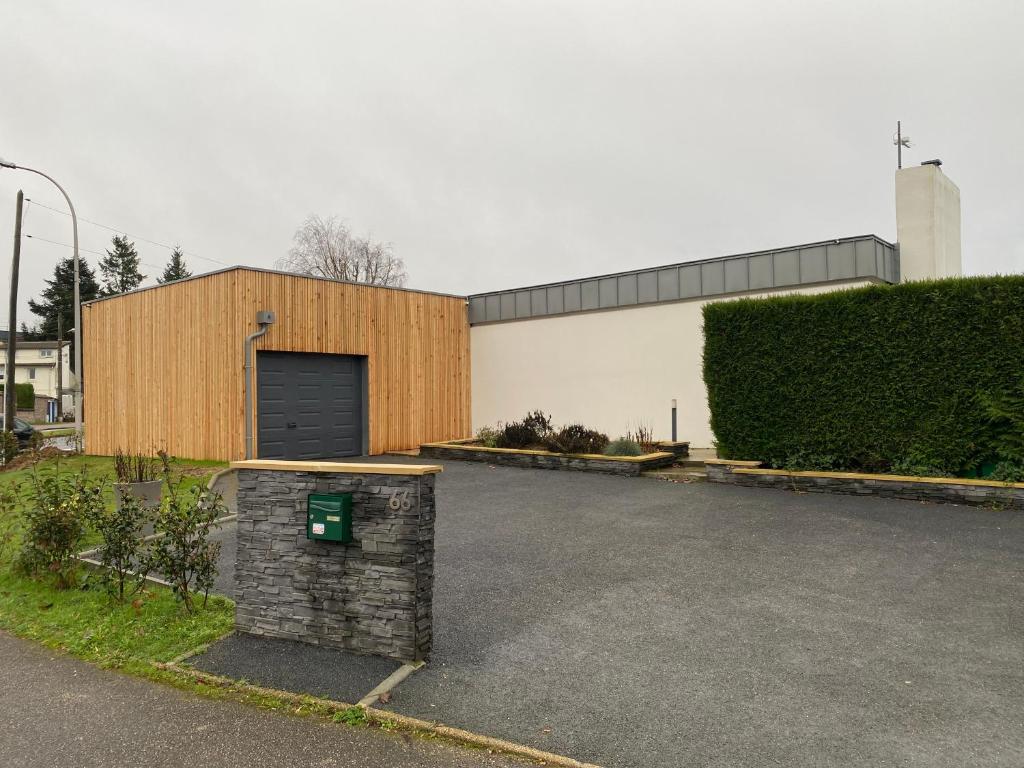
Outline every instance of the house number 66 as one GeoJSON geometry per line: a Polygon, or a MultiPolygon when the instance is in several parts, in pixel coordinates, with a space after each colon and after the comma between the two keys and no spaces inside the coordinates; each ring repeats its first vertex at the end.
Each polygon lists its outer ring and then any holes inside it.
{"type": "Polygon", "coordinates": [[[396,510],[407,511],[411,509],[411,503],[409,500],[409,491],[405,490],[400,493],[396,491],[391,496],[388,503],[389,509],[396,510]]]}

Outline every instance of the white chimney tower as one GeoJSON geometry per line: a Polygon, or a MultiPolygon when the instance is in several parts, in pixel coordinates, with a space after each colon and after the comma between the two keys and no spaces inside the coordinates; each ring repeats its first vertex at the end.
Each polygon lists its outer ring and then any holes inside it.
{"type": "Polygon", "coordinates": [[[918,166],[897,170],[895,179],[897,227],[901,281],[908,281],[958,276],[962,274],[961,259],[961,218],[959,189],[940,169],[941,161],[932,160],[918,166]]]}

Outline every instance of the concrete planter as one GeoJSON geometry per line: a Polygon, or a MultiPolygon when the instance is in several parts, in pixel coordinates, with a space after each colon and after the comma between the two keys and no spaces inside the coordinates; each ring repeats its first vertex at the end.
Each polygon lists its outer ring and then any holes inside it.
{"type": "Polygon", "coordinates": [[[470,439],[426,444],[420,446],[420,457],[474,461],[505,466],[595,472],[625,476],[638,476],[647,471],[673,465],[676,459],[675,453],[664,451],[634,457],[591,454],[563,454],[536,450],[491,448],[472,444],[470,439]]]}
{"type": "Polygon", "coordinates": [[[163,480],[153,480],[149,481],[130,483],[114,483],[116,509],[120,509],[123,496],[131,496],[139,500],[144,507],[152,509],[159,507],[162,497],[163,480]]]}

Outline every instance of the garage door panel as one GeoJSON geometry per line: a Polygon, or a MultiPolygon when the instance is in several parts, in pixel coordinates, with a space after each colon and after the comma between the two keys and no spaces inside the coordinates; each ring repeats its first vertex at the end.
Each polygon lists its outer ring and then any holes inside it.
{"type": "Polygon", "coordinates": [[[361,455],[363,446],[362,359],[355,356],[297,353],[259,352],[257,356],[257,381],[258,453],[261,458],[279,458],[295,460],[361,455]]]}

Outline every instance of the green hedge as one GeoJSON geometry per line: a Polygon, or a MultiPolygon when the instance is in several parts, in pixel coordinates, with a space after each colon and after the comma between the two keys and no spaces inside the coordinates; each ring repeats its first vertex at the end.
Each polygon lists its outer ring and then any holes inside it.
{"type": "MultiPolygon", "coordinates": [[[[35,406],[35,396],[33,383],[15,383],[15,398],[17,410],[32,410],[35,406]]],[[[4,385],[0,383],[0,403],[2,400],[4,389],[4,385]]]]}
{"type": "Polygon", "coordinates": [[[777,466],[955,474],[986,472],[997,462],[1024,462],[1018,453],[1024,426],[1024,276],[940,280],[844,290],[814,296],[800,295],[712,303],[704,307],[704,375],[719,454],[726,458],[759,460],[777,466]]]}

